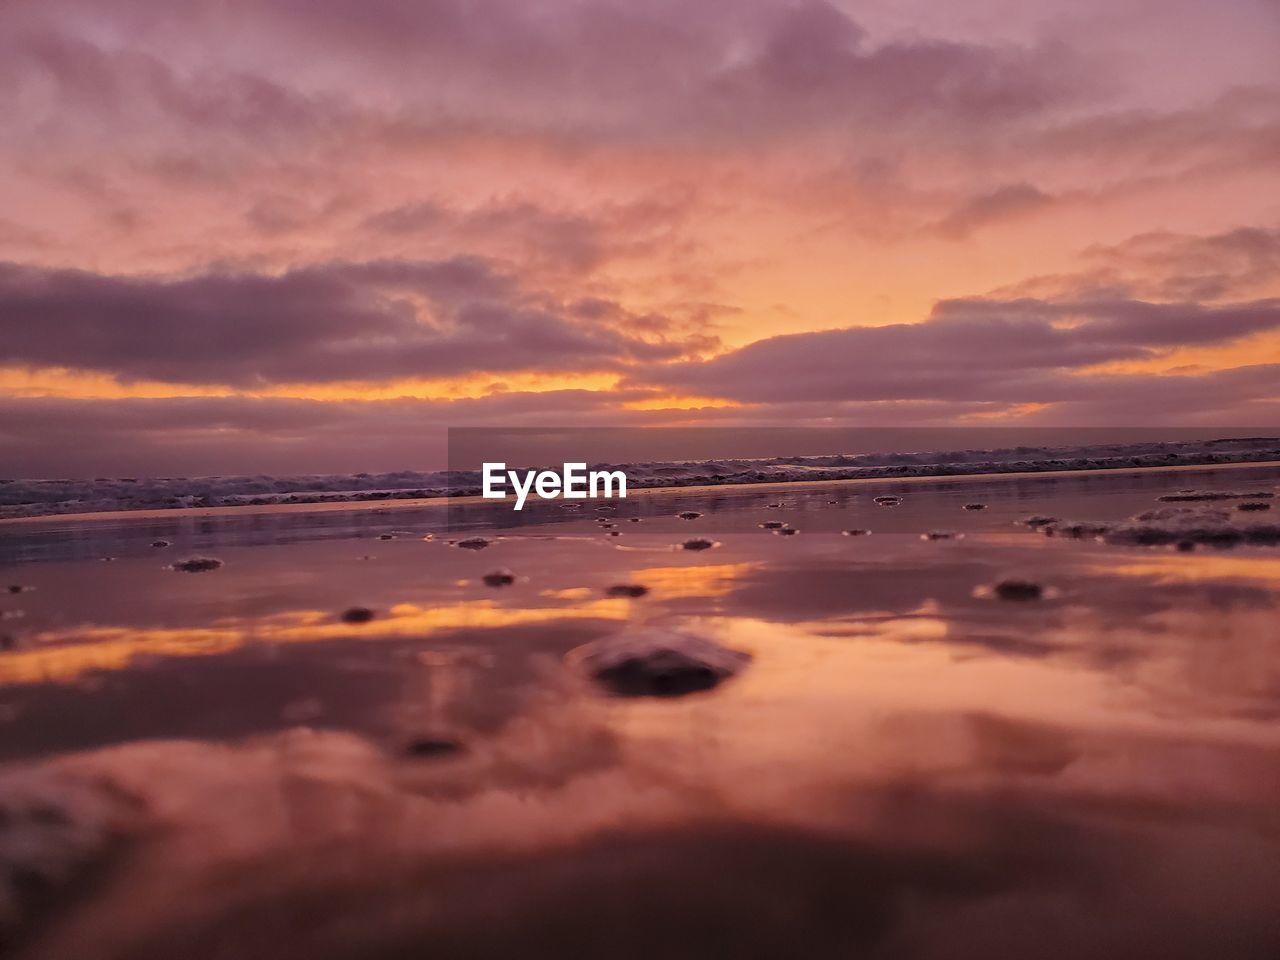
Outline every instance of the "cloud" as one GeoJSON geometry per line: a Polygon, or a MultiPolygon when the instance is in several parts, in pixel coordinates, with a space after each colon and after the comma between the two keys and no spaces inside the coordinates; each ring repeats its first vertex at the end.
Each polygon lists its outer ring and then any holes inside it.
{"type": "Polygon", "coordinates": [[[384,238],[416,240],[426,236],[446,236],[455,246],[509,249],[520,261],[540,273],[559,268],[574,274],[588,274],[617,257],[662,256],[672,244],[672,232],[688,214],[676,197],[663,201],[652,200],[599,205],[587,212],[557,209],[525,200],[492,201],[466,210],[432,200],[408,202],[379,210],[363,219],[363,228],[384,238]]]}
{"type": "Polygon", "coordinates": [[[1183,234],[1165,230],[1142,232],[1117,243],[1091,243],[1078,255],[1084,267],[1080,270],[1035,276],[998,288],[988,295],[1002,300],[1026,298],[1050,300],[1131,299],[1185,303],[1220,303],[1234,299],[1274,296],[1280,292],[1280,230],[1272,226],[1247,226],[1206,235],[1183,234]]]}
{"type": "Polygon", "coordinates": [[[1094,245],[1084,252],[1087,258],[1108,268],[1143,278],[1138,281],[1151,297],[1181,300],[1218,300],[1230,296],[1240,296],[1275,288],[1280,274],[1280,228],[1242,227],[1207,236],[1180,235],[1166,231],[1143,233],[1116,245],[1094,245]]]}
{"type": "MultiPolygon", "coordinates": [[[[1166,8],[1158,37],[1142,5],[1083,0],[1067,23],[1052,3],[974,8],[788,0],[491,0],[189,0],[12,0],[0,4],[0,109],[10,134],[0,152],[6,191],[0,262],[0,364],[14,391],[92,390],[97,376],[262,392],[291,385],[481,376],[522,384],[521,373],[616,373],[628,379],[624,394],[486,398],[476,406],[259,406],[228,403],[73,407],[58,452],[30,433],[49,458],[123,457],[135,417],[138,449],[160,464],[166,450],[237,449],[278,462],[271,445],[310,456],[307,432],[348,450],[411,449],[416,430],[464,416],[634,419],[623,398],[672,394],[729,398],[746,407],[652,414],[656,420],[950,422],[968,417],[1233,417],[1265,411],[1280,258],[1275,225],[1251,226],[1280,169],[1280,92],[1257,18],[1244,7],[1210,13],[1189,1],[1166,8]],[[1215,373],[1100,375],[1097,367],[1178,355],[1176,363],[1238,363],[1248,336],[1259,366],[1215,373]],[[854,323],[919,318],[937,296],[947,296],[923,322],[864,328],[854,323]],[[1095,244],[1071,273],[1062,251],[1095,244]],[[716,357],[713,328],[739,347],[716,357]]],[[[33,423],[54,409],[28,406],[33,423]]]]}
{"type": "Polygon", "coordinates": [[[0,265],[0,365],[65,368],[106,373],[124,379],[250,387],[270,384],[426,378],[532,370],[557,372],[612,369],[633,361],[661,361],[709,343],[704,339],[669,340],[660,335],[645,340],[622,330],[631,316],[619,308],[603,323],[598,312],[567,309],[520,288],[517,282],[481,259],[457,258],[444,261],[381,261],[301,267],[278,275],[215,272],[179,279],[107,276],[72,270],[46,270],[12,264],[0,265]]]}
{"type": "Polygon", "coordinates": [[[870,118],[897,126],[923,116],[958,129],[968,123],[1015,119],[1075,101],[1094,81],[1084,59],[1057,43],[985,43],[921,37],[876,41],[839,5],[822,1],[714,0],[703,4],[543,3],[503,0],[478,8],[458,0],[427,0],[412,5],[388,0],[280,0],[184,4],[181,11],[157,0],[136,0],[114,6],[109,31],[92,28],[100,13],[92,3],[16,4],[9,14],[11,43],[4,45],[10,76],[35,71],[48,80],[62,110],[95,110],[117,119],[164,115],[180,126],[240,133],[273,141],[305,134],[325,135],[356,125],[388,135],[458,129],[524,128],[598,141],[662,138],[759,142],[870,118]],[[212,58],[210,48],[235,40],[239,55],[212,58]]]}
{"type": "Polygon", "coordinates": [[[936,228],[940,234],[950,239],[962,239],[981,227],[1029,213],[1047,206],[1053,202],[1053,198],[1029,183],[1016,183],[1006,185],[970,198],[937,224],[936,228]]]}
{"type": "Polygon", "coordinates": [[[1082,174],[1104,174],[1112,180],[1120,176],[1157,177],[1179,171],[1210,169],[1221,175],[1231,167],[1272,162],[1280,155],[1280,89],[1271,78],[1267,85],[1234,85],[1203,102],[1165,110],[1150,107],[1093,109],[1050,125],[1032,134],[1022,146],[1036,162],[1070,155],[1088,162],[1082,174]]]}
{"type": "Polygon", "coordinates": [[[1084,369],[1113,361],[1147,359],[1176,346],[1226,343],[1251,334],[1280,329],[1280,299],[1219,306],[1150,303],[1130,300],[1056,302],[1027,299],[1005,301],[977,298],[940,302],[927,322],[873,327],[858,327],[772,337],[704,361],[683,361],[645,368],[632,379],[692,393],[755,403],[785,403],[801,401],[983,401],[1005,403],[1048,403],[1082,398],[1100,384],[1155,384],[1160,378],[1111,379],[1077,374],[1084,369]]]}

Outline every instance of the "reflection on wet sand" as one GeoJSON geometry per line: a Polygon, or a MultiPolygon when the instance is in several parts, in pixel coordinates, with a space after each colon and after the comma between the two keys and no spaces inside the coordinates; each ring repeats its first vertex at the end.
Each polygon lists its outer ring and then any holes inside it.
{"type": "MultiPolygon", "coordinates": [[[[1280,954],[1280,727],[1279,552],[1261,547],[1198,553],[1045,539],[1011,524],[950,541],[920,540],[940,517],[915,489],[896,510],[841,504],[839,526],[795,538],[719,532],[717,551],[673,551],[681,531],[715,514],[607,542],[600,531],[553,538],[508,533],[483,552],[415,538],[378,543],[378,560],[355,562],[364,547],[341,537],[222,546],[225,567],[196,577],[178,576],[119,542],[117,564],[68,559],[25,565],[14,579],[40,589],[0,598],[3,609],[20,610],[14,648],[0,654],[0,751],[11,760],[0,776],[0,944],[24,958],[395,958],[411,956],[1050,957],[1269,957],[1280,954]],[[584,648],[676,632],[743,657],[715,689],[674,697],[610,696],[574,668],[584,648]],[[1049,587],[1017,602],[979,589],[1013,576],[1049,587]],[[852,539],[834,532],[879,512],[903,528],[852,539]],[[503,566],[515,582],[487,588],[482,575],[503,566]],[[354,604],[372,616],[343,622],[354,604]]],[[[1048,511],[1046,501],[1007,503],[989,482],[981,516],[1048,511]]],[[[977,495],[963,486],[945,494],[946,522],[977,495]]],[[[1133,511],[1134,490],[1117,480],[1115,515],[1133,511]]],[[[784,509],[819,514],[831,494],[815,505],[793,494],[784,509]]],[[[751,528],[779,510],[760,503],[751,528]]]]}
{"type": "Polygon", "coordinates": [[[456,629],[483,630],[571,619],[621,619],[625,614],[625,601],[601,599],[584,604],[560,608],[506,609],[491,600],[467,601],[429,610],[412,603],[396,604],[373,626],[356,630],[327,610],[295,610],[252,619],[229,618],[206,628],[145,628],[122,626],[89,626],[60,632],[46,631],[30,635],[31,648],[0,661],[0,683],[66,682],[89,672],[125,669],[139,656],[193,657],[225,654],[252,642],[264,644],[308,643],[355,638],[373,640],[397,638],[427,639],[456,629]]]}

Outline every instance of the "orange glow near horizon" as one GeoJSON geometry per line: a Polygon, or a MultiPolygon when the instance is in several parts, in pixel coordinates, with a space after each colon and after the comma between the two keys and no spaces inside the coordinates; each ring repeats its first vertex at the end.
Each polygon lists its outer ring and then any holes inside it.
{"type": "Polygon", "coordinates": [[[1161,29],[1090,0],[1069,31],[1051,4],[997,5],[965,17],[939,4],[889,13],[883,4],[753,2],[731,19],[691,6],[552,4],[532,21],[518,2],[462,30],[417,11],[391,15],[378,4],[291,19],[248,4],[233,29],[202,0],[149,12],[151,0],[108,11],[85,0],[0,7],[0,106],[16,132],[0,148],[0,398],[44,415],[8,418],[22,476],[133,471],[305,472],[398,463],[423,432],[448,426],[775,423],[844,426],[889,419],[902,425],[1107,426],[1126,412],[1157,428],[1280,419],[1280,266],[1280,169],[1265,149],[1280,133],[1274,13],[1259,6],[1224,17],[1201,4],[1161,11],[1161,29]],[[409,412],[375,428],[350,402],[396,400],[409,412]],[[305,419],[326,441],[309,449],[280,424],[305,419]],[[281,402],[312,401],[304,419],[281,402]]]}

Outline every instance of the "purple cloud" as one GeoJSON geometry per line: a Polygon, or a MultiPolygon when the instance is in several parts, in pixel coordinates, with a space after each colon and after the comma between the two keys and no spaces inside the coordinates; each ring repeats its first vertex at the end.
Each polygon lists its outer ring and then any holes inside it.
{"type": "Polygon", "coordinates": [[[827,400],[832,401],[982,400],[1010,403],[1040,403],[1072,398],[1088,391],[1101,378],[1069,375],[1077,370],[1110,362],[1147,359],[1176,346],[1226,343],[1251,334],[1280,329],[1280,299],[1218,306],[1117,301],[1052,302],[1029,299],[1006,301],[976,298],[939,302],[928,322],[874,327],[858,327],[772,337],[711,359],[645,367],[632,382],[656,384],[696,394],[760,403],[827,400]]]}
{"type": "Polygon", "coordinates": [[[877,42],[839,5],[819,0],[791,3],[762,0],[714,0],[705,4],[529,3],[506,0],[478,8],[458,0],[428,0],[412,4],[380,0],[265,0],[226,5],[196,2],[177,9],[158,0],[135,0],[112,7],[112,43],[89,26],[100,11],[92,3],[17,4],[12,13],[0,76],[39,73],[49,80],[62,111],[90,110],[122,120],[161,116],[186,128],[232,131],[278,143],[304,135],[328,137],[358,129],[387,136],[429,135],[459,128],[531,127],[599,140],[665,137],[770,140],[861,118],[899,125],[923,116],[958,129],[967,123],[1014,119],[1077,100],[1097,72],[1066,47],[1051,41],[1021,45],[921,38],[877,42]],[[242,55],[211,69],[193,32],[214,42],[235,42],[242,55]],[[128,39],[164,38],[168,43],[128,43],[128,39]],[[156,51],[171,53],[180,70],[156,51]]]}
{"type": "Polygon", "coordinates": [[[145,379],[242,387],[278,383],[379,380],[532,370],[557,372],[610,369],[632,362],[668,360],[707,340],[642,339],[621,330],[630,316],[620,309],[605,323],[521,290],[515,281],[481,260],[461,258],[434,262],[384,261],[330,264],[296,269],[283,274],[213,273],[178,279],[102,276],[80,271],[0,265],[0,365],[51,366],[107,373],[125,380],[145,379]]]}
{"type": "Polygon", "coordinates": [[[950,239],[963,239],[981,227],[1032,212],[1052,204],[1054,198],[1028,183],[1015,183],[1006,185],[972,197],[938,223],[936,228],[940,234],[950,239]]]}

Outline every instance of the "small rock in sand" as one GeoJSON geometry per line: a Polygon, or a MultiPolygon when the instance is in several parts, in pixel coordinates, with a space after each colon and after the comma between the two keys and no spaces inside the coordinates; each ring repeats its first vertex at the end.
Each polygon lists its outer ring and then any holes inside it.
{"type": "Polygon", "coordinates": [[[462,540],[456,542],[456,546],[463,549],[474,550],[482,550],[491,545],[492,541],[483,537],[473,537],[462,540]]]}
{"type": "Polygon", "coordinates": [[[501,568],[485,574],[482,578],[484,584],[491,587],[499,587],[510,586],[516,582],[516,577],[511,571],[504,568],[501,568]]]}
{"type": "Polygon", "coordinates": [[[963,538],[964,534],[953,531],[932,531],[921,534],[921,539],[928,541],[957,540],[963,538]]]}
{"type": "Polygon", "coordinates": [[[987,509],[987,505],[983,503],[978,503],[967,503],[963,505],[963,509],[969,511],[979,511],[987,509]]]}
{"type": "Polygon", "coordinates": [[[32,586],[13,584],[7,587],[7,592],[11,594],[20,594],[26,592],[34,591],[36,588],[32,586]]]}
{"type": "Polygon", "coordinates": [[[384,541],[388,541],[394,539],[394,535],[388,533],[378,535],[378,539],[384,541]]]}
{"type": "Polygon", "coordinates": [[[778,530],[787,525],[782,521],[766,521],[760,523],[759,526],[764,529],[773,530],[778,530]]]}
{"type": "Polygon", "coordinates": [[[871,531],[867,529],[853,528],[853,529],[842,530],[842,535],[852,537],[866,536],[870,535],[871,531]]]}
{"type": "Polygon", "coordinates": [[[874,497],[874,502],[878,505],[886,507],[893,507],[899,505],[902,501],[902,497],[891,495],[874,497]]]}
{"type": "Polygon", "coordinates": [[[454,738],[442,736],[420,736],[412,739],[405,743],[403,751],[407,757],[422,759],[455,756],[465,752],[467,748],[463,742],[454,738]]]}
{"type": "Polygon", "coordinates": [[[1249,501],[1238,504],[1236,510],[1245,512],[1266,511],[1271,509],[1271,503],[1256,501],[1249,501]]]}
{"type": "Polygon", "coordinates": [[[341,621],[348,624],[361,624],[371,622],[375,617],[375,612],[371,609],[363,607],[351,607],[344,611],[340,616],[341,621]]]}
{"type": "Polygon", "coordinates": [[[680,545],[683,550],[699,551],[713,548],[718,545],[715,541],[701,538],[695,538],[685,541],[680,545]]]}
{"type": "Polygon", "coordinates": [[[1020,524],[1031,528],[1036,529],[1060,522],[1060,518],[1044,515],[1035,515],[1019,521],[1020,524]]]}
{"type": "Polygon", "coordinates": [[[217,558],[196,556],[172,563],[170,569],[175,571],[191,573],[206,572],[216,570],[223,566],[223,561],[217,558]]]}
{"type": "Polygon", "coordinates": [[[775,535],[786,536],[792,536],[797,534],[800,532],[797,528],[785,526],[774,531],[775,535]]]}
{"type": "Polygon", "coordinates": [[[1044,589],[1041,584],[1032,581],[1016,578],[1010,578],[997,582],[991,589],[992,595],[1002,600],[1021,601],[1039,600],[1044,596],[1044,589]]]}
{"type": "Polygon", "coordinates": [[[633,518],[629,518],[629,522],[635,523],[639,523],[641,522],[641,518],[637,517],[631,517],[633,518]]]}
{"type": "Polygon", "coordinates": [[[749,664],[752,658],[749,654],[731,649],[699,636],[670,630],[650,628],[624,633],[585,645],[570,652],[566,659],[570,664],[613,695],[633,697],[666,697],[683,695],[711,689],[737,674],[749,664]]]}
{"type": "Polygon", "coordinates": [[[680,519],[687,520],[695,520],[702,516],[701,512],[693,511],[684,511],[677,514],[680,519]]]}
{"type": "Polygon", "coordinates": [[[156,548],[165,548],[171,545],[170,541],[162,539],[158,539],[151,542],[151,547],[156,548]]]}
{"type": "Polygon", "coordinates": [[[616,584],[607,588],[605,592],[608,597],[621,597],[636,598],[644,596],[649,592],[649,588],[641,584],[616,584]]]}

